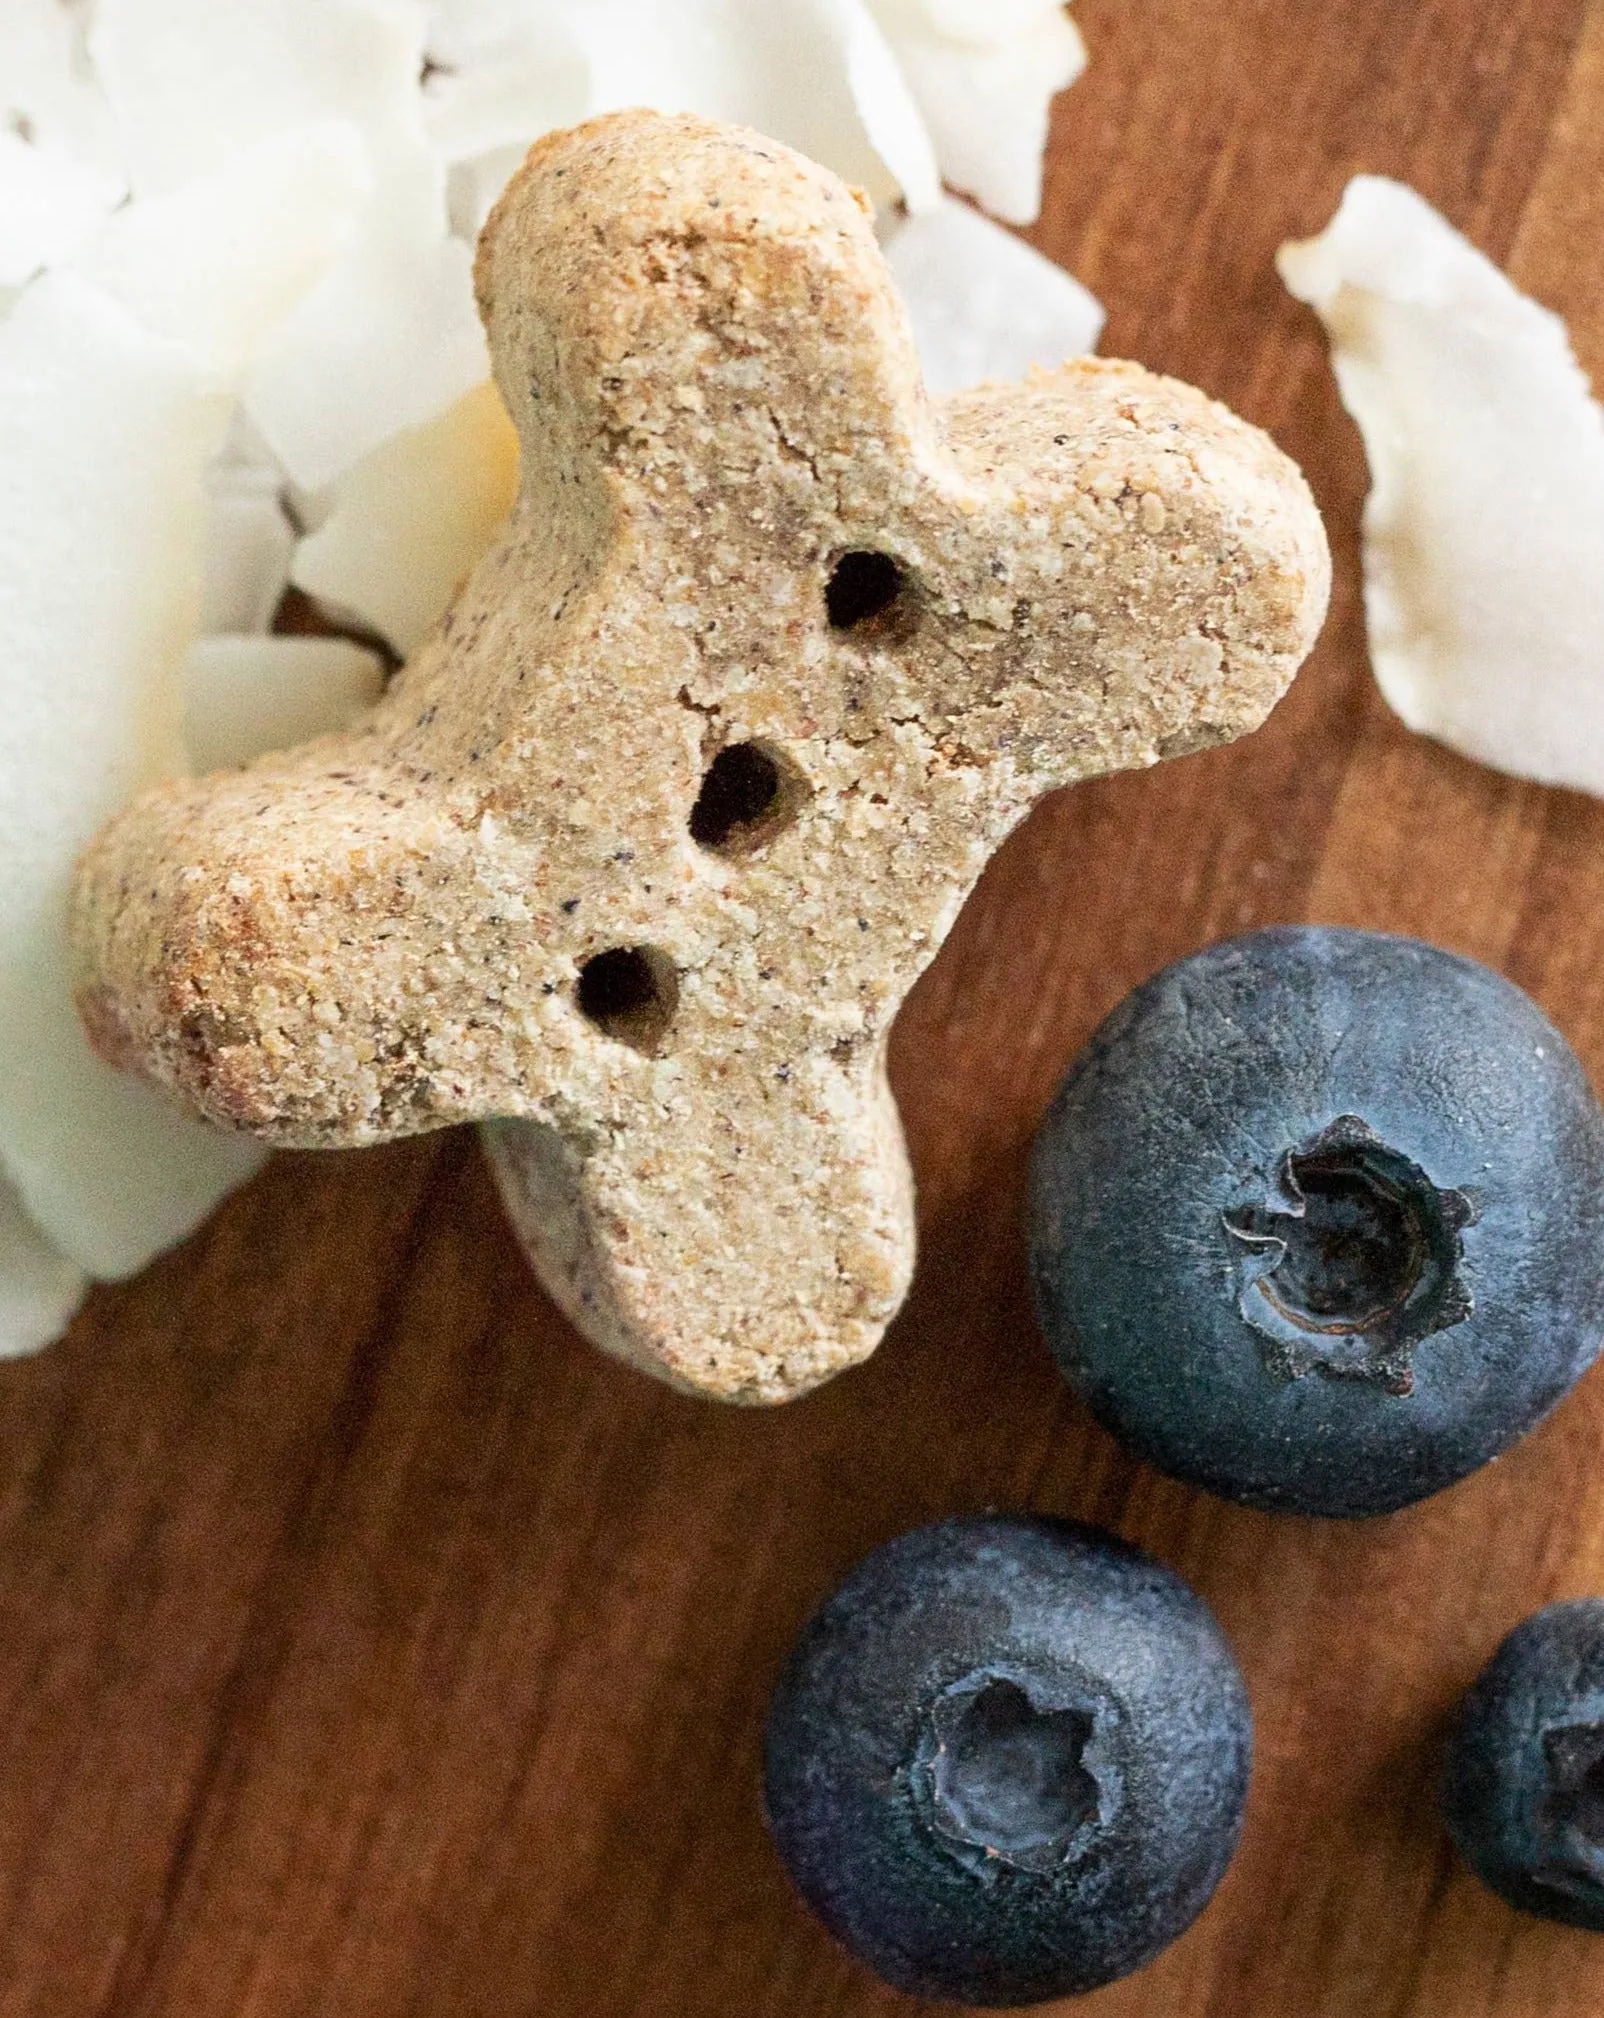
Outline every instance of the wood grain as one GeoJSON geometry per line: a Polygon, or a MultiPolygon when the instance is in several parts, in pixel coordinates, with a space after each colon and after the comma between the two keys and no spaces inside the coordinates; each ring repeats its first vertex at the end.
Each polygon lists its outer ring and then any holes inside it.
{"type": "Polygon", "coordinates": [[[1056,797],[1006,847],[898,1025],[894,1067],[922,1192],[923,1259],[911,1305],[873,1364],[781,1414],[737,1415],[662,1392],[579,1345],[526,1277],[468,1137],[343,1158],[283,1158],[197,1237],[131,1286],[99,1292],[63,1348],[0,1375],[0,2015],[24,2018],[859,2018],[914,2009],[856,1971],[795,1907],[764,1841],[756,1798],[757,1735],[770,1678],[800,1620],[857,1554],[901,1528],[954,1509],[1027,1505],[1106,1522],[1157,1552],[1205,1591],[1240,1649],[1258,1713],[1258,1765],[1243,1853],[1204,1920],[1145,1974],[1081,2004],[1089,2018],[1588,2018],[1604,2010],[1604,1941],[1516,1918],[1455,1867],[1432,1813],[1433,1756],[1444,1713],[1507,1627],[1541,1601],[1604,1587],[1604,1368],[1518,1452],[1430,1505],[1359,1527],[1276,1520],[1206,1501],[1133,1465],[1059,1385],[1030,1319],[1017,1222],[1026,1145],[1057,1078],[1098,1017],[1152,968],[1227,931],[1301,917],[1406,929],[1494,962],[1539,997],[1604,1085],[1604,806],[1508,781],[1403,733],[1378,701],[1365,663],[1354,538],[1366,474],[1312,318],[1282,293],[1269,261],[1280,238],[1320,227],[1355,170],[1401,174],[1572,320],[1595,372],[1604,371],[1604,0],[1080,0],[1093,66],[1060,106],[1040,241],[1110,306],[1108,348],[1197,380],[1267,426],[1304,464],[1329,519],[1339,579],[1324,643],[1269,727],[1243,746],[1056,797]]]}

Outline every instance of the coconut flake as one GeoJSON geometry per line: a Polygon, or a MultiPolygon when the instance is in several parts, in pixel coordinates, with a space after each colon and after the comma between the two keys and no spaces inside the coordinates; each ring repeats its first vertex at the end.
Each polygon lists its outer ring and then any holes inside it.
{"type": "Polygon", "coordinates": [[[1052,97],[1078,77],[1086,63],[1085,45],[1061,6],[1040,0],[1009,0],[995,6],[974,4],[974,0],[871,0],[933,139],[942,176],[1003,220],[1021,225],[1035,220],[1041,208],[1043,159],[1052,97]]]}
{"type": "Polygon", "coordinates": [[[434,144],[453,167],[449,198],[453,230],[472,240],[527,147],[544,132],[600,111],[639,104],[744,122],[792,143],[888,203],[900,196],[916,212],[940,200],[939,170],[920,111],[885,37],[863,0],[769,0],[759,9],[742,0],[693,0],[673,11],[637,0],[442,0],[431,16],[428,44],[432,69],[424,89],[425,116],[434,144]]]}
{"type": "Polygon", "coordinates": [[[454,164],[511,147],[523,151],[546,131],[580,122],[592,109],[589,61],[558,10],[537,0],[438,0],[430,9],[425,39],[428,65],[424,84],[423,117],[431,143],[444,159],[454,164]]]}
{"type": "Polygon", "coordinates": [[[1064,15],[1062,0],[871,0],[871,5],[889,27],[934,35],[975,47],[994,47],[1027,34],[1048,17],[1064,15]]]}
{"type": "Polygon", "coordinates": [[[162,196],[132,203],[108,223],[81,263],[83,273],[127,305],[146,329],[184,341],[230,375],[242,371],[261,335],[291,312],[331,266],[373,190],[361,137],[349,121],[327,120],[262,141],[232,158],[221,170],[162,196]]]}
{"type": "Polygon", "coordinates": [[[377,654],[341,637],[215,636],[199,640],[190,648],[185,667],[185,740],[193,767],[201,772],[231,767],[344,727],[381,696],[385,671],[377,654]]]}
{"type": "Polygon", "coordinates": [[[855,0],[851,6],[839,6],[849,89],[866,137],[898,184],[904,205],[914,216],[932,211],[942,200],[941,174],[936,147],[922,110],[897,57],[870,11],[855,0]]]}
{"type": "Polygon", "coordinates": [[[301,543],[291,573],[297,586],[378,631],[403,658],[419,644],[443,614],[460,583],[482,555],[512,508],[517,482],[518,440],[494,386],[487,383],[471,392],[435,421],[396,437],[351,470],[335,488],[333,508],[319,530],[301,543]]]}
{"type": "Polygon", "coordinates": [[[448,212],[451,232],[470,245],[475,245],[491,210],[510,179],[524,160],[527,150],[522,144],[492,150],[471,160],[453,164],[448,175],[448,212]]]}
{"type": "Polygon", "coordinates": [[[205,633],[266,633],[271,627],[288,581],[296,536],[284,503],[285,478],[276,463],[260,464],[229,459],[226,450],[209,469],[206,482],[206,528],[204,536],[204,574],[200,629],[205,633]]]}
{"type": "Polygon", "coordinates": [[[128,142],[136,190],[167,190],[262,143],[335,119],[358,129],[376,182],[340,260],[263,347],[246,394],[248,410],[297,483],[321,487],[397,430],[427,420],[488,375],[488,358],[472,301],[470,251],[447,233],[444,167],[428,146],[422,123],[423,13],[403,0],[104,0],[92,45],[128,142]]]}
{"type": "Polygon", "coordinates": [[[142,784],[181,769],[179,678],[198,609],[202,481],[228,426],[229,393],[192,351],[142,329],[119,303],[65,271],[30,286],[0,331],[0,677],[0,1021],[0,1158],[39,1228],[78,1265],[99,1276],[127,1274],[186,1232],[260,1160],[256,1147],[187,1122],[156,1093],[101,1064],[90,1051],[71,1004],[66,917],[72,862],[96,830],[142,784]]]}
{"type": "Polygon", "coordinates": [[[0,333],[0,622],[9,646],[0,674],[0,1006],[11,1043],[0,1063],[0,1157],[45,1233],[92,1274],[128,1273],[185,1232],[260,1158],[256,1148],[186,1122],[157,1095],[100,1065],[89,1052],[71,1005],[65,909],[73,859],[104,819],[141,785],[184,768],[180,730],[184,658],[199,619],[207,475],[227,440],[237,376],[262,329],[316,282],[337,241],[339,219],[322,213],[360,200],[361,151],[350,129],[331,123],[239,153],[217,175],[121,212],[86,257],[105,285],[63,270],[30,286],[0,333]]]}
{"type": "Polygon", "coordinates": [[[687,111],[753,126],[829,167],[885,204],[901,196],[914,208],[930,206],[939,196],[939,174],[924,123],[883,34],[862,0],[691,0],[670,9],[657,0],[560,0],[567,25],[590,63],[593,109],[599,111],[645,104],[664,112],[687,111]]]}
{"type": "Polygon", "coordinates": [[[211,175],[235,156],[261,143],[333,119],[356,126],[376,167],[418,147],[422,140],[417,87],[423,58],[421,11],[403,0],[99,0],[90,43],[97,71],[116,116],[136,193],[144,197],[211,175]]]}
{"type": "Polygon", "coordinates": [[[46,148],[23,136],[15,124],[0,127],[0,285],[15,286],[44,268],[64,262],[78,252],[122,194],[118,180],[58,149],[46,148]]]}
{"type": "Polygon", "coordinates": [[[886,234],[887,259],[908,309],[929,389],[940,395],[991,379],[1018,379],[1034,365],[1049,366],[1096,349],[1105,318],[1101,303],[1075,279],[1008,232],[957,201],[946,198],[937,211],[893,225],[886,234]]]}
{"type": "Polygon", "coordinates": [[[76,23],[63,0],[5,0],[0,9],[0,125],[44,152],[69,158],[104,177],[113,203],[127,192],[120,135],[110,109],[90,68],[76,23]]]}
{"type": "Polygon", "coordinates": [[[18,285],[40,270],[72,258],[127,190],[114,123],[108,107],[89,74],[69,16],[57,0],[4,0],[0,8],[0,288],[18,285]]]}
{"type": "Polygon", "coordinates": [[[200,629],[206,634],[259,634],[270,630],[286,589],[299,519],[290,505],[288,476],[241,410],[236,408],[225,443],[207,471],[203,593],[200,629]]]}
{"type": "Polygon", "coordinates": [[[1319,238],[1282,247],[1277,264],[1291,292],[1315,308],[1328,327],[1341,397],[1362,432],[1373,475],[1364,526],[1365,598],[1372,660],[1384,696],[1407,725],[1503,771],[1604,794],[1604,415],[1574,357],[1562,321],[1523,295],[1414,191],[1381,177],[1352,181],[1331,224],[1319,238]]]}
{"type": "Polygon", "coordinates": [[[247,410],[297,483],[312,491],[322,487],[401,429],[428,421],[489,376],[488,354],[473,301],[471,248],[446,232],[443,168],[431,158],[419,157],[386,173],[344,259],[264,344],[245,394],[247,410]]]}
{"type": "Polygon", "coordinates": [[[80,1304],[88,1284],[85,1274],[48,1242],[29,1218],[14,1187],[0,1177],[0,1359],[19,1357],[38,1351],[61,1336],[80,1304]]]}

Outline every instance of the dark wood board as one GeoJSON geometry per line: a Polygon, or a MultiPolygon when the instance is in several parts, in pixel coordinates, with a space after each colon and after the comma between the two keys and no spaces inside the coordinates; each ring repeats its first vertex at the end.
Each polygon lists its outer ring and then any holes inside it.
{"type": "Polygon", "coordinates": [[[1396,726],[1365,664],[1355,541],[1366,472],[1313,319],[1282,292],[1270,262],[1279,239],[1320,227],[1355,170],[1403,175],[1572,323],[1582,353],[1604,379],[1604,0],[1080,0],[1092,67],[1059,106],[1040,244],[1093,285],[1111,309],[1107,348],[1194,379],[1270,428],[1305,467],[1327,515],[1338,568],[1332,617],[1316,656],[1266,730],[1239,747],[1058,795],[1006,847],[898,1024],[893,1065],[921,1190],[922,1262],[911,1302],[874,1363],[781,1413],[737,1414],[665,1392],[580,1345],[528,1279],[469,1135],[344,1157],[284,1157],[188,1244],[130,1285],[98,1292],[64,1346],[0,1376],[0,2015],[26,2018],[819,2018],[913,2011],[837,1953],[791,1900],[758,1817],[757,1737],[769,1682],[796,1627],[853,1558],[897,1530],[952,1510],[1025,1505],[1105,1522],[1153,1550],[1205,1591],[1240,1650],[1258,1717],[1258,1765],[1242,1854],[1204,1919],[1148,1972],[1081,2005],[1090,2018],[1589,2018],[1604,2011],[1604,1941],[1515,1917],[1455,1866],[1432,1811],[1434,1751],[1447,1707],[1515,1619],[1552,1597],[1604,1589],[1604,1368],[1516,1453],[1433,1503],[1369,1525],[1279,1521],[1207,1501],[1134,1465],[1061,1388],[1031,1320],[1017,1223],[1026,1146],[1056,1080],[1095,1022],[1137,979],[1220,934],[1301,917],[1408,930],[1496,963],[1544,1003],[1604,1086],[1604,807],[1479,770],[1396,726]]]}

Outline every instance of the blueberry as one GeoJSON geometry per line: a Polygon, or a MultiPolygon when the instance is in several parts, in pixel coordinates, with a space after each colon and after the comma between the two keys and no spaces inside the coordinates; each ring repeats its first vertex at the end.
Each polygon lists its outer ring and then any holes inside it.
{"type": "Polygon", "coordinates": [[[1516,1907],[1538,1915],[1604,1933],[1604,1600],[1588,1599],[1549,1606],[1511,1632],[1463,1700],[1448,1746],[1442,1792],[1444,1819],[1460,1853],[1482,1879],[1516,1907]]]}
{"type": "Polygon", "coordinates": [[[1210,1898],[1236,1847],[1248,1779],[1252,1734],[1245,1690],[1228,1646],[1203,1602],[1169,1572],[1110,1535],[1042,1517],[954,1519],[901,1536],[862,1560],[804,1630],[776,1688],[766,1731],[766,1806],[771,1830],[796,1886],[834,1935],[893,1986],[915,1994],[990,2006],[1025,2004],[1091,1989],[1140,1967],[1186,1928],[1210,1898]]]}
{"type": "Polygon", "coordinates": [[[1604,1118],[1569,1047],[1524,994],[1483,966],[1411,940],[1350,930],[1279,927],[1209,948],[1150,979],[1107,1019],[1066,1079],[1038,1137],[1031,1182],[1031,1266],[1042,1329],[1065,1375],[1109,1429],[1162,1470],[1249,1505],[1350,1517],[1392,1510],[1447,1486],[1511,1445],[1562,1397],[1595,1357],[1604,1331],[1604,1118]]]}

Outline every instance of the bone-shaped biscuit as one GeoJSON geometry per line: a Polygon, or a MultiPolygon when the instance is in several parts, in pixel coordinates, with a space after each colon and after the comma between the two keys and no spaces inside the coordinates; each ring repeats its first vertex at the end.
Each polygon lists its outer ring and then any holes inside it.
{"type": "Polygon", "coordinates": [[[605,1347],[687,1388],[747,1403],[787,1399],[870,1353],[905,1293],[914,1252],[911,1182],[884,1066],[889,1025],[1000,840],[1050,788],[1223,741],[1257,725],[1286,686],[1324,616],[1329,558],[1303,479],[1268,440],[1195,391],[1129,364],[1092,361],[931,403],[863,201],[828,173],[753,132],[630,112],[539,143],[485,229],[477,278],[500,388],[523,439],[521,497],[506,533],[382,703],[352,730],[242,770],[153,790],[107,828],[82,864],[74,903],[80,1011],[102,1055],[170,1087],[205,1116],[280,1144],[338,1147],[482,1118],[510,1212],[544,1281],[580,1328],[605,1347]]]}

